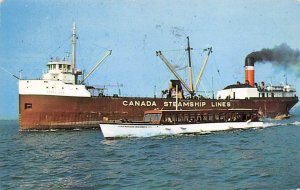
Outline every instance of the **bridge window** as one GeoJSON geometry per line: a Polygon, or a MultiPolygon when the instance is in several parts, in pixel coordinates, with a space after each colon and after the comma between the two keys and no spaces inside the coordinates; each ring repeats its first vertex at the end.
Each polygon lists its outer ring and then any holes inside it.
{"type": "Polygon", "coordinates": [[[25,103],[25,109],[32,109],[32,103],[25,103]]]}

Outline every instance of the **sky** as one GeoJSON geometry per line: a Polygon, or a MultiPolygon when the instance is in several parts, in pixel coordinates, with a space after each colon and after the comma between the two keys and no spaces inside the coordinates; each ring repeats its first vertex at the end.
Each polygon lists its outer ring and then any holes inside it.
{"type": "MultiPolygon", "coordinates": [[[[40,78],[45,70],[50,57],[67,57],[71,49],[71,35],[73,21],[77,26],[78,41],[77,46],[77,68],[88,71],[100,60],[107,50],[112,50],[112,55],[108,57],[98,70],[94,72],[87,82],[91,85],[112,85],[105,93],[111,94],[117,93],[119,89],[114,86],[122,83],[121,94],[128,96],[161,96],[161,90],[167,89],[169,80],[174,78],[162,61],[154,53],[160,49],[172,63],[181,67],[186,64],[186,37],[190,36],[190,42],[193,49],[192,54],[193,74],[196,79],[206,54],[203,50],[208,47],[213,47],[213,52],[209,59],[206,70],[200,85],[199,91],[217,91],[237,81],[244,81],[244,59],[249,53],[265,48],[272,48],[286,42],[292,49],[300,49],[300,0],[159,0],[42,0],[0,0],[0,66],[15,75],[21,74],[22,78],[31,79],[40,78]]],[[[0,119],[18,119],[18,81],[8,73],[0,69],[0,119]]],[[[255,65],[255,80],[275,84],[284,83],[286,74],[289,81],[300,93],[299,77],[293,70],[275,66],[269,63],[255,65]]],[[[182,77],[188,79],[186,71],[181,71],[182,77]]]]}

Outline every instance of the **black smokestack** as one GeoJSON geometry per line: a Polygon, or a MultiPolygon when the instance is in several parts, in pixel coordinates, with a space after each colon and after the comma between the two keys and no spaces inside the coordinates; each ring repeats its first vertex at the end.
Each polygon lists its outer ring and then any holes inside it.
{"type": "Polygon", "coordinates": [[[245,60],[245,66],[254,66],[255,61],[256,62],[255,58],[253,58],[253,57],[248,55],[245,60]]]}
{"type": "Polygon", "coordinates": [[[249,54],[246,58],[245,65],[246,65],[248,60],[255,61],[252,63],[262,63],[269,62],[275,65],[284,67],[285,68],[295,68],[293,67],[299,68],[298,70],[297,68],[297,74],[300,74],[300,55],[300,50],[296,49],[296,50],[291,48],[285,43],[282,44],[271,49],[265,48],[259,51],[256,51],[249,54]],[[252,59],[247,59],[250,58],[252,59]]]}

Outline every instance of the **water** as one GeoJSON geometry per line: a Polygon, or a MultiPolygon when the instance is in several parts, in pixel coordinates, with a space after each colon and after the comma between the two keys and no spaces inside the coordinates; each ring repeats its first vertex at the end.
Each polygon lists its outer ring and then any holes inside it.
{"type": "Polygon", "coordinates": [[[279,122],[270,120],[266,128],[226,132],[204,135],[145,138],[110,140],[105,140],[99,130],[67,131],[23,132],[18,132],[18,121],[0,121],[0,189],[289,189],[295,189],[300,188],[300,109],[294,109],[294,115],[291,119],[279,122]]]}

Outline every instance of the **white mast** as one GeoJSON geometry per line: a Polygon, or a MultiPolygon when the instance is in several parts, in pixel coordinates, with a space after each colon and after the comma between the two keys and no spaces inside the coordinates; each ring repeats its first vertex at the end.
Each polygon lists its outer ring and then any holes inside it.
{"type": "MultiPolygon", "coordinates": [[[[75,74],[77,73],[75,73],[76,63],[76,37],[77,39],[76,34],[76,25],[74,21],[73,26],[72,41],[72,64],[71,62],[72,68],[72,73],[75,74]]],[[[76,82],[76,79],[75,80],[76,82]]]]}

